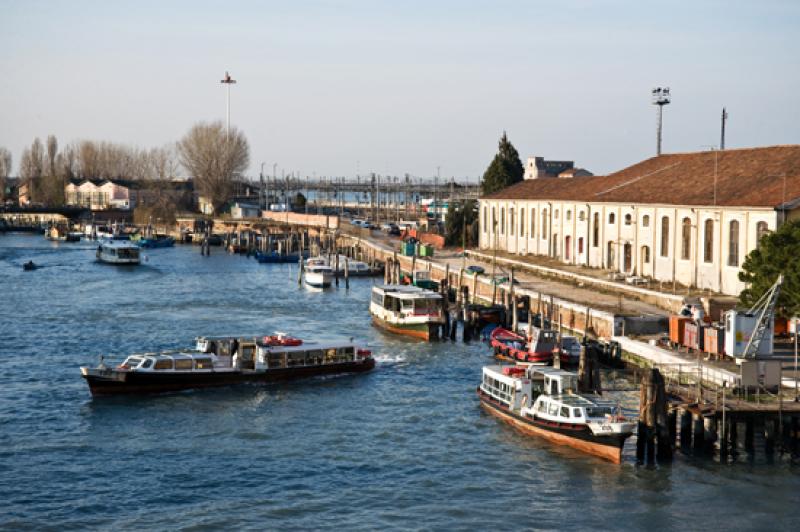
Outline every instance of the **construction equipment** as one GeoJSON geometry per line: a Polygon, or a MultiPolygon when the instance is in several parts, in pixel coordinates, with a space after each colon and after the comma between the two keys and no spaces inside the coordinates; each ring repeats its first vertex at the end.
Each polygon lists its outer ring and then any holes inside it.
{"type": "MultiPolygon", "coordinates": [[[[744,315],[748,317],[755,317],[755,322],[753,330],[741,355],[741,359],[754,359],[759,354],[766,354],[762,346],[766,332],[772,333],[774,325],[774,316],[775,308],[783,280],[783,276],[781,273],[775,282],[744,315]]],[[[771,336],[767,342],[769,346],[773,345],[771,336]]],[[[773,351],[769,348],[768,352],[773,351]]]]}

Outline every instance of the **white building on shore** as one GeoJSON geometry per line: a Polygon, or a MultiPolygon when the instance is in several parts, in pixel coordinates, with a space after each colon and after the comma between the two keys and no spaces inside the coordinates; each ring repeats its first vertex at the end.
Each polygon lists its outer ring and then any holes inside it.
{"type": "Polygon", "coordinates": [[[682,284],[736,296],[745,286],[737,278],[743,261],[765,233],[773,231],[786,220],[800,217],[800,144],[771,147],[660,155],[606,176],[528,179],[480,199],[480,248],[486,250],[498,249],[512,254],[549,256],[567,263],[682,284]]]}

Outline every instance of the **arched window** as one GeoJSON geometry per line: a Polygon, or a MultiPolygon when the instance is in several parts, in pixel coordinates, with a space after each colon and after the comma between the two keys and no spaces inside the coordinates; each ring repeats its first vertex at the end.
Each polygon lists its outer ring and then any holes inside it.
{"type": "Polygon", "coordinates": [[[607,241],[607,269],[615,269],[615,250],[613,241],[607,241]]]}
{"type": "Polygon", "coordinates": [[[503,206],[500,211],[500,232],[501,234],[505,234],[505,209],[503,206]]]}
{"type": "Polygon", "coordinates": [[[484,205],[483,212],[483,222],[484,232],[488,232],[488,207],[484,205]]]}
{"type": "Polygon", "coordinates": [[[706,219],[704,225],[704,262],[710,263],[713,262],[713,243],[714,223],[713,219],[706,219]]]}
{"type": "Polygon", "coordinates": [[[769,232],[767,222],[762,221],[757,223],[756,228],[756,249],[760,248],[761,239],[769,232]]]}
{"type": "Polygon", "coordinates": [[[690,218],[686,217],[682,221],[682,238],[681,255],[681,259],[686,260],[690,259],[691,247],[691,222],[690,218]]]}
{"type": "Polygon", "coordinates": [[[739,266],[739,222],[735,220],[730,222],[729,229],[729,249],[728,266],[739,266]]]}
{"type": "Polygon", "coordinates": [[[492,233],[494,234],[496,229],[497,223],[497,217],[496,208],[494,205],[492,208],[492,233]]]}
{"type": "Polygon", "coordinates": [[[631,225],[632,221],[632,215],[630,214],[626,214],[624,218],[624,224],[627,225],[631,225]]]}
{"type": "Polygon", "coordinates": [[[648,264],[649,264],[650,260],[650,250],[648,246],[643,246],[642,249],[642,257],[643,263],[648,264]]]}
{"type": "Polygon", "coordinates": [[[514,237],[515,231],[515,227],[514,208],[510,206],[509,211],[509,234],[514,237]]]}
{"type": "Polygon", "coordinates": [[[585,211],[581,210],[582,211],[579,211],[578,219],[582,222],[585,221],[586,217],[586,215],[585,211]]]}
{"type": "Polygon", "coordinates": [[[661,232],[660,255],[663,257],[669,257],[669,219],[667,216],[663,216],[661,224],[661,232]]]}
{"type": "Polygon", "coordinates": [[[584,251],[584,239],[583,237],[579,237],[578,240],[578,254],[582,254],[584,251]]]}
{"type": "Polygon", "coordinates": [[[571,210],[567,210],[566,213],[566,220],[569,221],[571,220],[571,210]]]}
{"type": "Polygon", "coordinates": [[[557,220],[559,217],[559,209],[556,209],[554,212],[554,218],[557,220]]]}
{"type": "Polygon", "coordinates": [[[542,238],[545,239],[547,238],[547,210],[543,208],[542,213],[542,225],[541,223],[542,238]]]}
{"type": "Polygon", "coordinates": [[[646,228],[649,227],[650,218],[649,215],[644,215],[642,218],[642,227],[646,228]]]}
{"type": "Polygon", "coordinates": [[[525,236],[525,209],[521,207],[520,212],[520,236],[523,237],[525,236]]]}
{"type": "Polygon", "coordinates": [[[530,236],[531,238],[535,238],[536,234],[535,229],[536,213],[536,209],[531,209],[530,222],[530,236]]]}
{"type": "Polygon", "coordinates": [[[594,213],[593,230],[593,236],[592,238],[593,244],[592,244],[595,248],[599,246],[599,213],[594,213]]]}
{"type": "Polygon", "coordinates": [[[608,217],[608,223],[610,224],[614,224],[615,222],[615,213],[610,213],[608,217]]]}

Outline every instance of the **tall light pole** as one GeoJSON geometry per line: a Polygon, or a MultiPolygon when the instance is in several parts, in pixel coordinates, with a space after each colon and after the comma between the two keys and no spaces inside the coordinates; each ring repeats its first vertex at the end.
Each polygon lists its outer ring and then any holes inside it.
{"type": "Polygon", "coordinates": [[[226,70],[225,76],[220,82],[227,86],[227,115],[226,136],[226,140],[229,140],[230,122],[230,85],[238,82],[231,78],[228,72],[226,70]]]}
{"type": "Polygon", "coordinates": [[[652,90],[652,104],[658,106],[657,137],[657,155],[661,155],[662,133],[662,123],[663,107],[671,102],[670,90],[667,86],[666,88],[658,87],[652,90]]]}

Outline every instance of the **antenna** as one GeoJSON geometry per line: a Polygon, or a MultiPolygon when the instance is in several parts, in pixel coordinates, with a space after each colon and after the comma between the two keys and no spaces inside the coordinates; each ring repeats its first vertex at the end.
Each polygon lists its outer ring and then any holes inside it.
{"type": "Polygon", "coordinates": [[[658,106],[657,137],[657,155],[661,155],[662,133],[662,123],[663,107],[671,103],[670,89],[667,87],[658,87],[652,90],[652,104],[658,106]]]}
{"type": "Polygon", "coordinates": [[[728,115],[724,106],[722,110],[721,121],[721,133],[720,150],[725,150],[725,136],[726,122],[728,118],[728,115]]]}

